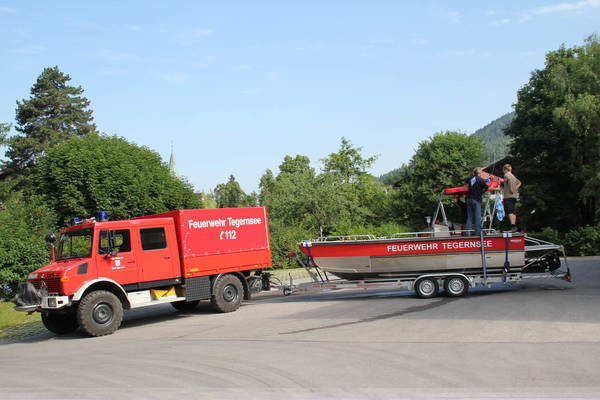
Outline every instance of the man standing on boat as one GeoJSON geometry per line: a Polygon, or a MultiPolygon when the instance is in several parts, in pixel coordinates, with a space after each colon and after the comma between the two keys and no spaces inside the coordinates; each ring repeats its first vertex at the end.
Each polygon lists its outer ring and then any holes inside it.
{"type": "Polygon", "coordinates": [[[516,219],[516,215],[515,210],[518,190],[522,184],[512,173],[512,166],[509,164],[505,164],[503,167],[504,176],[503,193],[503,198],[504,208],[507,215],[508,215],[511,226],[511,232],[517,232],[516,219]]]}
{"type": "Polygon", "coordinates": [[[473,171],[473,176],[464,180],[468,185],[467,212],[466,235],[472,235],[472,226],[475,225],[475,233],[478,237],[481,232],[481,206],[483,193],[488,187],[486,181],[480,177],[482,170],[480,167],[476,167],[473,171]]]}

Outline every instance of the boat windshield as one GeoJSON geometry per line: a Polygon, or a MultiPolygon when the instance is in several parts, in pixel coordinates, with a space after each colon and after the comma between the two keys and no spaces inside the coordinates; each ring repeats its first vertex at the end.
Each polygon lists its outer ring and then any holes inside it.
{"type": "Polygon", "coordinates": [[[93,239],[93,228],[84,228],[63,233],[60,238],[58,245],[56,257],[57,260],[64,259],[79,258],[90,257],[91,255],[93,239]]]}

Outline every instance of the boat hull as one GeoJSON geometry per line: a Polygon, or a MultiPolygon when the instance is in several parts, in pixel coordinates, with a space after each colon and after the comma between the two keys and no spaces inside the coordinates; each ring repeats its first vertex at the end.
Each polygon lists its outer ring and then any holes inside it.
{"type": "MultiPolygon", "coordinates": [[[[334,241],[310,241],[299,243],[300,249],[313,260],[320,269],[344,279],[353,279],[383,277],[397,277],[425,273],[470,272],[483,271],[480,238],[458,236],[445,238],[410,238],[334,241]]],[[[486,266],[489,273],[501,272],[504,268],[507,257],[511,270],[516,271],[525,264],[524,236],[518,234],[509,236],[508,249],[506,238],[500,235],[485,236],[484,243],[486,266]]]]}

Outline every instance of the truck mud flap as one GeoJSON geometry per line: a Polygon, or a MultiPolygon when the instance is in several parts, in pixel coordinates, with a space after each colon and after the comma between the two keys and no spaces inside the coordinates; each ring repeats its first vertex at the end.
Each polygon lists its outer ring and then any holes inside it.
{"type": "Polygon", "coordinates": [[[211,297],[211,285],[209,276],[198,277],[185,279],[185,283],[186,301],[190,301],[210,299],[211,297]]]}

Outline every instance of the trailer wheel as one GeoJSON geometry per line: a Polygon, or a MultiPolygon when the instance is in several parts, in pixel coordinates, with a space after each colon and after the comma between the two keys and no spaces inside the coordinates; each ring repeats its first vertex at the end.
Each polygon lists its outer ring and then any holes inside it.
{"type": "Polygon", "coordinates": [[[243,294],[243,289],[242,284],[238,278],[233,275],[223,275],[216,281],[214,292],[211,298],[211,302],[216,310],[223,313],[231,312],[237,310],[241,305],[243,294]]]}
{"type": "Polygon", "coordinates": [[[432,278],[427,277],[423,278],[417,280],[414,285],[415,290],[418,297],[423,298],[432,298],[437,296],[439,289],[439,285],[436,278],[432,278]]]}
{"type": "Polygon", "coordinates": [[[70,333],[76,330],[79,325],[75,313],[69,312],[64,313],[60,312],[42,312],[41,318],[44,325],[48,330],[56,334],[65,334],[70,333]]]}
{"type": "Polygon", "coordinates": [[[191,311],[195,309],[199,303],[199,300],[191,301],[189,302],[184,300],[184,301],[171,302],[170,304],[177,310],[182,311],[191,311]]]}
{"type": "Polygon", "coordinates": [[[91,336],[101,336],[113,333],[118,329],[122,321],[123,313],[123,308],[121,302],[113,293],[102,290],[98,290],[89,293],[80,301],[77,312],[77,317],[79,324],[84,332],[91,336]]]}
{"type": "Polygon", "coordinates": [[[458,297],[465,296],[468,292],[468,284],[465,279],[459,276],[449,276],[444,281],[444,289],[448,297],[458,297]]]}

